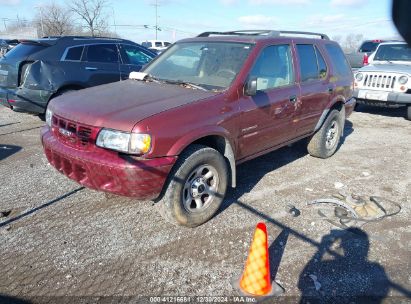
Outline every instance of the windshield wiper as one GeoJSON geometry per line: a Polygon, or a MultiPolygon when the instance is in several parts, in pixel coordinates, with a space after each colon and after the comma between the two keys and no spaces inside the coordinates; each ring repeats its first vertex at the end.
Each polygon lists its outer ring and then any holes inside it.
{"type": "Polygon", "coordinates": [[[207,89],[197,84],[185,81],[179,80],[162,80],[167,83],[172,84],[180,85],[189,86],[196,89],[204,91],[208,91],[207,89]]]}

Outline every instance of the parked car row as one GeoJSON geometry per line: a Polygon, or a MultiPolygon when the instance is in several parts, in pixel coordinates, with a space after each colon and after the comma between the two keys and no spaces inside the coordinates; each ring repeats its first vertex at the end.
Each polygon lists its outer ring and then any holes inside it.
{"type": "Polygon", "coordinates": [[[84,37],[49,37],[36,40],[24,40],[0,60],[0,103],[17,111],[44,114],[50,100],[67,92],[126,79],[132,71],[138,71],[155,57],[155,53],[131,41],[120,39],[84,37]]]}

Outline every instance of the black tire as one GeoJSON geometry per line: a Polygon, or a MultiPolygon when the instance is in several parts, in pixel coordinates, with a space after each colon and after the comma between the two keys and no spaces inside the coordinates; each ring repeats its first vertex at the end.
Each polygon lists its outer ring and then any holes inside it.
{"type": "Polygon", "coordinates": [[[325,121],[319,130],[310,138],[307,149],[310,155],[316,157],[325,159],[333,155],[337,149],[342,135],[345,117],[343,117],[343,113],[337,110],[332,110],[327,117],[325,121]]]}
{"type": "Polygon", "coordinates": [[[406,118],[407,120],[411,120],[411,106],[408,106],[407,109],[406,118]]]}
{"type": "Polygon", "coordinates": [[[213,217],[220,207],[226,193],[228,177],[228,168],[224,157],[217,150],[201,145],[192,145],[185,150],[180,156],[169,176],[162,199],[157,203],[160,214],[169,222],[176,225],[188,227],[196,227],[206,222],[213,217]],[[198,204],[197,200],[200,200],[203,207],[198,208],[198,204]],[[214,195],[207,195],[208,190],[214,195]],[[214,175],[207,179],[206,175],[214,175]]]}

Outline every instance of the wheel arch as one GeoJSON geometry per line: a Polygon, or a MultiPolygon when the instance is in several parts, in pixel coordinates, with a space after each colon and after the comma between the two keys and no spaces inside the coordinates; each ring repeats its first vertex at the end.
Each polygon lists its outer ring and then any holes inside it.
{"type": "Polygon", "coordinates": [[[195,136],[185,137],[176,143],[171,149],[169,155],[179,155],[190,146],[194,144],[198,144],[206,146],[214,149],[221,153],[225,158],[228,163],[230,169],[229,172],[229,179],[231,183],[231,187],[236,188],[236,165],[235,154],[234,150],[233,145],[229,139],[228,132],[220,130],[219,131],[215,130],[214,132],[200,133],[195,136]]]}
{"type": "Polygon", "coordinates": [[[345,116],[345,108],[344,106],[345,102],[345,98],[341,96],[337,96],[337,97],[333,99],[327,107],[322,113],[320,118],[315,127],[315,128],[314,132],[318,131],[321,127],[325,121],[330,112],[335,109],[341,112],[342,110],[343,114],[342,116],[341,114],[342,119],[341,123],[343,128],[344,128],[345,116]]]}

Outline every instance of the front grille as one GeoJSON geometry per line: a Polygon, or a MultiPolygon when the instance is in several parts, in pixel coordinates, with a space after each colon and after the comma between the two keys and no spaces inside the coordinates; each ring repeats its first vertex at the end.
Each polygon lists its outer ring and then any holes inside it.
{"type": "Polygon", "coordinates": [[[99,128],[84,125],[53,115],[52,122],[53,132],[59,140],[72,147],[79,149],[86,150],[93,146],[95,142],[97,134],[98,134],[99,128]]]}
{"type": "Polygon", "coordinates": [[[376,74],[366,74],[364,80],[363,85],[364,87],[373,88],[390,89],[394,89],[395,84],[396,84],[397,77],[396,76],[376,74]]]}

